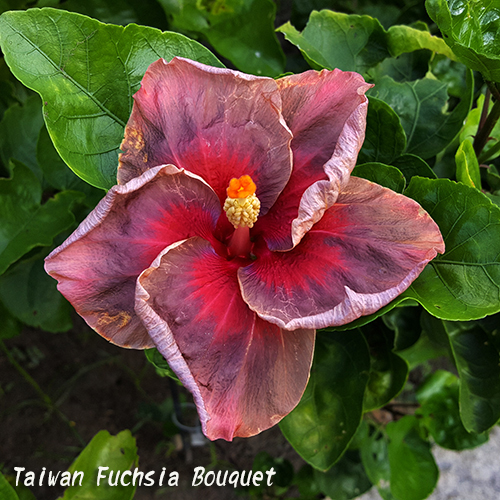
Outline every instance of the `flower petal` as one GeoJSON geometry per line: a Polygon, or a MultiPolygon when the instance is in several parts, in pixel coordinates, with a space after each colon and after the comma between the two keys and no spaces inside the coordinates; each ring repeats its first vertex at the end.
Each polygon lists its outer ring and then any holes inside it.
{"type": "Polygon", "coordinates": [[[176,241],[199,234],[209,238],[221,211],[219,200],[209,186],[199,178],[170,165],[155,168],[121,186],[114,186],[96,208],[67,240],[46,258],[45,270],[59,282],[58,288],[93,329],[112,342],[123,347],[142,348],[155,346],[134,311],[135,283],[140,273],[148,267],[161,250],[176,241]]]}
{"type": "Polygon", "coordinates": [[[283,115],[293,134],[292,146],[294,166],[290,181],[267,216],[257,222],[255,232],[261,232],[271,250],[288,250],[297,244],[308,230],[321,218],[325,210],[334,204],[341,189],[347,184],[350,173],[355,165],[358,153],[364,141],[368,100],[364,94],[372,85],[366,83],[360,74],[337,70],[309,71],[277,80],[283,103],[283,115]]]}
{"type": "Polygon", "coordinates": [[[315,332],[311,330],[281,331],[277,326],[264,321],[249,309],[242,299],[236,275],[239,263],[220,258],[207,241],[196,237],[174,245],[160,254],[150,268],[142,273],[137,282],[136,310],[158,348],[182,382],[192,393],[197,406],[204,433],[211,439],[241,437],[252,436],[274,425],[293,409],[299,401],[307,383],[312,360],[315,332]]]}
{"type": "Polygon", "coordinates": [[[261,213],[265,213],[275,201],[290,177],[291,167],[290,132],[281,115],[281,97],[274,79],[247,75],[231,70],[216,68],[180,58],[175,58],[170,62],[161,59],[150,65],[145,75],[140,89],[136,94],[132,113],[125,131],[118,177],[120,183],[126,182],[149,168],[162,164],[170,163],[201,176],[215,191],[222,204],[226,197],[226,189],[231,178],[250,175],[257,186],[257,195],[261,202],[261,213]]]}
{"type": "Polygon", "coordinates": [[[336,203],[306,235],[298,246],[288,252],[264,252],[250,265],[239,270],[243,298],[262,318],[286,329],[305,328],[320,328],[345,324],[361,316],[373,313],[404,291],[436,254],[444,252],[444,243],[438,227],[426,212],[414,201],[371,182],[353,177],[340,195],[336,203]]]}

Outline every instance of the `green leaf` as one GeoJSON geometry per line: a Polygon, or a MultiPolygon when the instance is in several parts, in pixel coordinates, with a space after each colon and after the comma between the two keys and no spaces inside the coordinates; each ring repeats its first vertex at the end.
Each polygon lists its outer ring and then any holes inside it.
{"type": "Polygon", "coordinates": [[[421,438],[418,431],[418,422],[415,416],[406,416],[399,420],[389,423],[386,429],[389,440],[388,447],[388,456],[390,468],[390,486],[392,495],[398,500],[422,500],[428,496],[436,486],[439,474],[438,468],[435,462],[430,449],[430,443],[421,438]]]}
{"type": "Polygon", "coordinates": [[[392,166],[383,164],[383,163],[372,162],[356,166],[351,175],[366,179],[381,185],[401,194],[404,190],[405,186],[405,179],[402,173],[396,168],[392,166]]]}
{"type": "Polygon", "coordinates": [[[163,377],[167,376],[175,380],[180,383],[178,378],[168,364],[168,363],[158,350],[154,348],[144,350],[147,359],[155,368],[156,372],[159,376],[163,377]]]}
{"type": "Polygon", "coordinates": [[[396,351],[407,349],[417,342],[421,334],[420,319],[422,308],[409,306],[407,307],[402,307],[394,308],[382,317],[383,320],[386,325],[395,332],[394,347],[396,351]]]}
{"type": "Polygon", "coordinates": [[[2,498],[2,500],[19,500],[18,496],[12,487],[7,481],[1,471],[0,473],[0,498],[2,498]]]}
{"type": "Polygon", "coordinates": [[[385,500],[395,500],[391,493],[390,484],[391,472],[388,457],[388,438],[381,431],[375,430],[362,444],[361,451],[361,459],[367,475],[370,480],[376,487],[381,497],[385,500]]]}
{"type": "Polygon", "coordinates": [[[281,26],[276,30],[285,34],[285,38],[300,49],[304,57],[313,68],[318,69],[324,68],[331,69],[337,68],[347,71],[356,71],[362,73],[389,57],[397,57],[404,53],[413,52],[422,49],[427,49],[454,58],[454,54],[442,39],[432,36],[428,31],[424,31],[407,26],[393,26],[386,32],[377,19],[366,15],[351,15],[325,10],[320,12],[312,11],[305,29],[301,32],[297,31],[289,22],[281,26]]]}
{"type": "Polygon", "coordinates": [[[358,329],[364,336],[369,346],[371,363],[369,378],[366,388],[364,399],[364,412],[372,411],[385,405],[399,394],[405,385],[408,375],[408,364],[399,356],[392,352],[394,341],[394,333],[385,326],[381,320],[378,320],[358,329]]]}
{"type": "Polygon", "coordinates": [[[388,46],[392,57],[397,57],[404,53],[408,53],[423,49],[427,49],[439,54],[441,54],[455,61],[456,57],[453,52],[446,44],[443,39],[431,35],[429,31],[425,31],[404,25],[398,25],[396,26],[391,26],[388,31],[388,46]]]}
{"type": "Polygon", "coordinates": [[[19,80],[42,96],[44,118],[50,135],[59,154],[75,173],[94,186],[107,189],[116,183],[119,147],[123,137],[124,128],[132,109],[133,95],[139,88],[140,82],[149,64],[162,57],[168,60],[175,56],[181,56],[216,66],[222,66],[209,51],[197,43],[180,35],[132,24],[126,27],[107,25],[81,15],[47,8],[5,13],[0,16],[0,44],[8,65],[19,80]]]}
{"type": "Polygon", "coordinates": [[[414,154],[425,159],[433,157],[451,143],[463,126],[463,122],[470,110],[472,99],[472,74],[467,72],[468,93],[451,112],[446,111],[448,98],[447,89],[447,84],[429,77],[414,81],[400,83],[387,76],[381,78],[374,89],[370,89],[369,93],[382,100],[392,107],[399,117],[407,138],[407,146],[406,153],[414,154]]]}
{"type": "Polygon", "coordinates": [[[467,431],[479,434],[487,430],[497,423],[500,418],[500,350],[498,346],[480,325],[443,322],[447,332],[460,379],[460,412],[464,426],[467,431]]]}
{"type": "Polygon", "coordinates": [[[71,316],[73,309],[70,305],[58,291],[56,287],[57,282],[44,271],[42,259],[34,257],[28,260],[24,260],[11,267],[5,274],[0,277],[0,299],[11,314],[20,321],[29,325],[51,332],[64,332],[72,328],[71,316]]]}
{"type": "Polygon", "coordinates": [[[54,188],[61,191],[68,190],[77,191],[85,194],[85,205],[89,208],[94,208],[104,195],[104,191],[96,188],[84,181],[73,172],[60,157],[55,148],[45,126],[43,126],[40,131],[36,150],[37,160],[45,180],[54,188]]]}
{"type": "Polygon", "coordinates": [[[41,186],[35,175],[27,167],[20,163],[12,163],[12,169],[13,173],[11,179],[0,179],[0,203],[2,207],[0,214],[0,275],[4,272],[10,265],[36,246],[50,246],[55,236],[73,225],[75,220],[70,210],[75,201],[81,201],[82,196],[72,191],[60,192],[41,206],[41,186]]]}
{"type": "Polygon", "coordinates": [[[361,73],[390,56],[387,47],[386,33],[379,21],[369,16],[349,15],[325,10],[320,12],[312,11],[307,26],[300,34],[289,22],[279,27],[276,31],[284,33],[286,39],[299,48],[306,59],[313,68],[318,69],[326,68],[332,70],[336,68],[346,71],[356,71],[361,73]]]}
{"type": "MultiPolygon", "coordinates": [[[[485,96],[482,93],[477,100],[476,106],[472,109],[470,111],[468,115],[464,126],[460,134],[460,141],[462,142],[467,139],[472,142],[475,136],[478,132],[479,124],[481,115],[484,105],[485,96]]],[[[500,156],[500,150],[496,152],[490,152],[493,147],[497,147],[500,142],[500,122],[498,120],[490,134],[489,139],[486,143],[480,156],[483,158],[481,162],[490,161],[500,156]]],[[[488,111],[490,113],[493,106],[493,102],[490,101],[488,111]]]]}
{"type": "Polygon", "coordinates": [[[86,0],[83,2],[79,0],[62,0],[61,7],[68,11],[82,14],[97,19],[102,22],[125,26],[132,23],[155,27],[161,29],[165,29],[167,24],[166,16],[156,0],[142,0],[139,2],[128,0],[106,0],[106,2],[99,0],[86,0]]]}
{"type": "Polygon", "coordinates": [[[500,9],[496,0],[426,0],[426,8],[430,17],[436,22],[443,35],[444,39],[461,61],[473,70],[480,71],[486,80],[500,82],[500,9]]]}
{"type": "Polygon", "coordinates": [[[429,376],[418,389],[416,395],[421,406],[416,412],[421,418],[421,424],[427,428],[435,442],[440,446],[448,449],[459,450],[473,448],[488,441],[488,434],[474,434],[467,432],[460,418],[459,403],[459,382],[456,376],[449,372],[438,370],[429,376]]]}
{"type": "Polygon", "coordinates": [[[130,476],[125,476],[125,482],[130,482],[130,486],[124,486],[120,483],[116,486],[109,486],[108,481],[111,471],[113,471],[113,484],[116,479],[116,473],[132,470],[138,466],[138,459],[136,443],[129,430],[124,430],[115,436],[111,436],[108,431],[100,430],[67,470],[71,473],[83,472],[84,478],[81,487],[77,484],[66,489],[61,500],[81,500],[85,499],[114,500],[131,500],[134,496],[136,488],[132,483],[130,476]],[[97,485],[98,467],[108,467],[101,473],[106,475],[106,479],[100,481],[100,485],[97,485]]]}
{"type": "Polygon", "coordinates": [[[378,162],[382,163],[391,164],[393,160],[400,156],[406,147],[406,137],[398,116],[386,103],[372,96],[369,100],[365,140],[358,156],[358,163],[378,162]]]}
{"type": "Polygon", "coordinates": [[[408,184],[413,176],[417,176],[429,178],[438,178],[434,172],[424,160],[419,157],[415,155],[408,154],[404,154],[392,162],[392,165],[402,172],[408,184]]]}
{"type": "Polygon", "coordinates": [[[206,37],[215,50],[224,57],[228,59],[240,70],[252,74],[275,77],[283,73],[285,65],[285,57],[282,51],[274,30],[274,20],[276,16],[276,4],[270,0],[209,0],[201,2],[197,0],[158,0],[165,10],[171,17],[173,25],[182,31],[195,32],[201,34],[206,37]]]}
{"type": "Polygon", "coordinates": [[[476,189],[445,179],[427,179],[415,177],[404,194],[414,199],[431,215],[438,225],[445,241],[446,251],[444,255],[439,255],[425,267],[423,271],[404,294],[422,304],[431,314],[440,318],[455,321],[477,319],[500,311],[499,289],[500,283],[500,209],[476,189]]]}
{"type": "Polygon", "coordinates": [[[461,182],[466,185],[481,190],[481,182],[479,164],[472,143],[465,139],[460,145],[456,153],[455,159],[457,168],[456,173],[457,181],[461,182]]]}
{"type": "Polygon", "coordinates": [[[314,467],[321,470],[327,470],[341,457],[358,428],[362,415],[363,398],[370,368],[370,360],[366,343],[360,332],[352,331],[348,333],[336,332],[325,332],[318,335],[310,380],[303,396],[297,407],[281,421],[280,428],[287,439],[301,456],[314,467]]]}
{"type": "Polygon", "coordinates": [[[348,450],[339,462],[326,472],[314,471],[315,482],[322,493],[332,500],[349,500],[360,496],[371,488],[372,484],[368,478],[360,459],[359,452],[348,450]]]}
{"type": "Polygon", "coordinates": [[[15,104],[10,107],[5,113],[0,125],[0,157],[4,165],[8,165],[11,158],[14,159],[28,166],[41,183],[43,180],[43,175],[38,165],[36,155],[36,147],[39,133],[43,123],[40,98],[36,95],[31,95],[23,105],[15,104]]]}

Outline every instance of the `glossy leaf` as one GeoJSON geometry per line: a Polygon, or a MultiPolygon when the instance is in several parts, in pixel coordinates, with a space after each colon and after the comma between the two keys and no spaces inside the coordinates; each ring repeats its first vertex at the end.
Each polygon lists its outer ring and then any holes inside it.
{"type": "Polygon", "coordinates": [[[450,143],[459,132],[470,109],[472,97],[472,77],[469,71],[468,76],[468,86],[469,92],[451,112],[446,111],[448,98],[447,84],[429,77],[411,82],[400,83],[387,76],[382,77],[377,83],[376,87],[370,90],[370,94],[386,102],[397,114],[406,133],[407,139],[406,153],[414,154],[426,159],[436,155],[450,143]]]}
{"type": "Polygon", "coordinates": [[[314,467],[321,470],[327,470],[341,457],[355,433],[361,420],[363,399],[370,366],[370,362],[367,345],[362,335],[357,331],[346,333],[326,332],[317,336],[315,355],[310,379],[305,392],[297,407],[281,421],[280,428],[287,439],[301,456],[314,467]]]}
{"type": "Polygon", "coordinates": [[[4,272],[10,265],[36,246],[47,246],[51,245],[55,236],[72,225],[75,220],[70,209],[75,202],[82,199],[81,194],[70,191],[61,192],[41,205],[42,196],[41,185],[32,171],[22,164],[17,162],[12,164],[12,177],[8,179],[0,179],[0,203],[2,207],[0,214],[0,274],[4,272]]]}
{"type": "Polygon", "coordinates": [[[488,434],[474,434],[467,432],[460,418],[459,405],[459,382],[456,376],[449,372],[438,370],[428,377],[418,389],[416,395],[421,406],[416,413],[421,417],[421,424],[427,428],[436,444],[442,447],[455,450],[461,450],[476,447],[488,441],[488,434]]]}
{"type": "Polygon", "coordinates": [[[270,0],[225,0],[221,2],[202,2],[195,0],[158,0],[172,20],[173,26],[183,31],[194,32],[201,34],[206,37],[215,50],[224,57],[228,59],[241,71],[258,75],[269,76],[277,76],[284,72],[285,58],[274,31],[274,19],[276,15],[276,4],[270,0]]]}
{"type": "Polygon", "coordinates": [[[479,434],[491,428],[500,418],[500,346],[494,343],[491,338],[480,325],[475,325],[444,322],[460,379],[460,412],[464,426],[467,431],[479,434]]]}
{"type": "Polygon", "coordinates": [[[0,17],[0,44],[6,60],[15,76],[28,87],[42,95],[44,117],[50,135],[61,157],[77,174],[92,185],[106,189],[115,184],[119,149],[124,129],[132,108],[132,96],[139,88],[140,82],[149,64],[161,57],[169,60],[174,56],[182,56],[216,66],[221,65],[210,52],[199,44],[180,35],[132,24],[126,27],[107,25],[81,15],[47,8],[5,13],[0,17]]]}
{"type": "Polygon", "coordinates": [[[418,431],[418,422],[415,416],[406,416],[401,419],[388,424],[386,429],[389,440],[388,447],[388,456],[390,468],[390,486],[392,495],[398,500],[422,500],[428,496],[436,486],[439,474],[438,468],[431,453],[430,443],[422,439],[418,431]]]}
{"type": "Polygon", "coordinates": [[[429,178],[438,178],[434,172],[429,166],[426,162],[419,157],[415,155],[409,154],[404,154],[392,162],[392,165],[402,172],[408,184],[413,176],[417,176],[429,178]]]}
{"type": "Polygon", "coordinates": [[[0,299],[10,313],[17,319],[25,324],[51,332],[61,332],[68,331],[72,326],[71,316],[73,309],[56,288],[56,282],[43,269],[43,259],[35,257],[28,260],[24,260],[16,264],[0,277],[0,299]]]}
{"type": "Polygon", "coordinates": [[[457,181],[461,182],[466,185],[481,190],[481,182],[479,165],[472,143],[465,139],[460,145],[456,153],[455,157],[457,169],[456,173],[457,181]]]}
{"type": "Polygon", "coordinates": [[[394,341],[394,333],[385,326],[381,320],[377,320],[359,329],[364,336],[369,346],[371,363],[369,378],[366,388],[364,399],[364,410],[365,412],[380,408],[397,396],[403,388],[406,382],[408,374],[408,365],[401,357],[392,352],[394,341]]]}
{"type": "Polygon", "coordinates": [[[431,314],[440,318],[454,321],[477,319],[500,310],[498,291],[500,284],[500,255],[498,251],[500,247],[500,209],[476,189],[444,179],[434,179],[413,178],[404,194],[419,202],[437,223],[443,235],[446,247],[446,253],[438,256],[426,266],[421,274],[404,294],[422,304],[431,314]]]}
{"type": "Polygon", "coordinates": [[[326,68],[331,69],[338,68],[345,71],[356,71],[362,73],[390,55],[387,48],[386,33],[379,21],[369,16],[348,15],[341,13],[324,10],[320,12],[312,11],[307,26],[300,34],[289,22],[276,29],[284,34],[286,39],[298,47],[311,66],[316,69],[326,68]]]}
{"type": "Polygon", "coordinates": [[[377,162],[389,164],[401,155],[406,146],[406,136],[398,116],[386,103],[378,99],[370,97],[367,115],[367,123],[365,140],[358,156],[358,164],[370,162],[377,162]]]}
{"type": "Polygon", "coordinates": [[[500,82],[500,9],[496,0],[426,0],[426,8],[430,17],[436,22],[443,35],[444,39],[461,61],[470,68],[481,72],[486,80],[500,82]]]}
{"type": "Polygon", "coordinates": [[[360,164],[354,168],[352,175],[366,179],[381,185],[399,193],[403,192],[405,185],[405,179],[402,173],[395,167],[381,163],[375,162],[360,164]]]}
{"type": "Polygon", "coordinates": [[[114,474],[113,483],[116,479],[116,474],[134,470],[138,465],[138,459],[136,443],[129,430],[124,430],[115,436],[111,436],[108,431],[100,430],[93,438],[67,470],[71,473],[78,471],[84,472],[84,479],[81,486],[76,484],[67,488],[61,500],[77,500],[91,498],[99,498],[99,500],[131,500],[134,496],[136,488],[132,483],[131,476],[124,476],[124,482],[129,482],[130,486],[124,486],[120,483],[116,486],[109,486],[108,481],[112,470],[114,474]],[[97,485],[98,467],[109,467],[101,473],[106,475],[106,479],[102,480],[97,485]]]}
{"type": "Polygon", "coordinates": [[[326,472],[314,471],[315,482],[322,493],[332,500],[349,500],[358,497],[370,489],[372,484],[368,478],[363,466],[358,452],[354,451],[348,450],[339,462],[326,472]]]}

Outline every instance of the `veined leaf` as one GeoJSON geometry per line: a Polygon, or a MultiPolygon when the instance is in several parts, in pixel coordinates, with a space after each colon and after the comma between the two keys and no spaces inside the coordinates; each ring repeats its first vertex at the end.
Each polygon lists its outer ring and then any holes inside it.
{"type": "Polygon", "coordinates": [[[84,16],[48,8],[5,13],[0,16],[0,44],[6,60],[14,75],[28,87],[38,92],[42,97],[44,118],[50,135],[61,157],[77,174],[92,185],[106,189],[115,184],[119,150],[125,125],[132,109],[133,95],[139,88],[140,82],[149,64],[162,57],[169,60],[178,55],[216,66],[221,66],[220,62],[203,46],[178,34],[165,32],[132,24],[126,27],[104,24],[84,16]]]}

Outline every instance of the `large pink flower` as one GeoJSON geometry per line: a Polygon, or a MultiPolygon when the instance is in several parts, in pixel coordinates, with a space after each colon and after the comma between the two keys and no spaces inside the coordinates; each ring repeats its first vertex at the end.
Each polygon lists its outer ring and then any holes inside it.
{"type": "Polygon", "coordinates": [[[46,270],[59,281],[59,289],[93,329],[117,345],[135,348],[157,347],[195,399],[205,434],[212,439],[254,435],[278,422],[296,406],[307,384],[313,353],[315,329],[343,324],[379,309],[405,290],[444,245],[438,227],[416,202],[370,182],[349,176],[364,138],[367,102],[365,92],[370,86],[356,72],[312,71],[275,80],[212,67],[176,57],[169,63],[161,59],[150,66],[136,95],[132,114],[126,128],[116,185],[67,241],[46,258],[46,270]]]}

